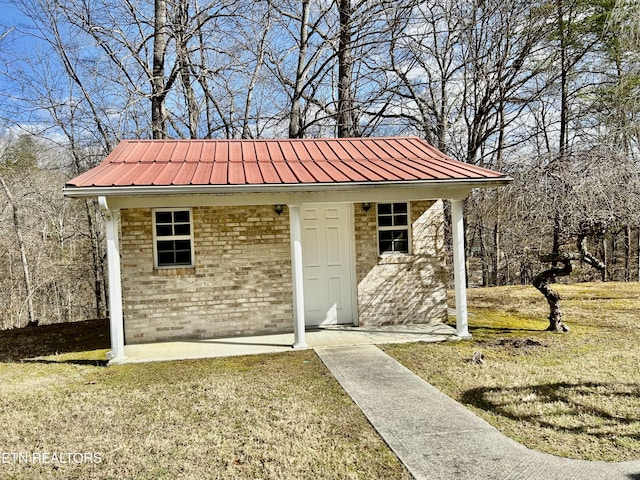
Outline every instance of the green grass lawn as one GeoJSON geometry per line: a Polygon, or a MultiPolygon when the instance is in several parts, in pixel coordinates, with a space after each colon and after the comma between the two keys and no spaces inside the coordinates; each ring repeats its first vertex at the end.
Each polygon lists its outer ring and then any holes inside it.
{"type": "Polygon", "coordinates": [[[556,455],[591,460],[619,461],[640,459],[640,287],[638,283],[595,283],[555,286],[563,297],[564,321],[572,328],[569,334],[546,333],[548,306],[542,295],[530,286],[468,290],[470,310],[469,324],[474,340],[431,345],[423,344],[386,345],[384,350],[432,384],[468,407],[509,436],[531,448],[556,455]],[[475,352],[483,353],[486,362],[480,365],[469,361],[475,352]]]}

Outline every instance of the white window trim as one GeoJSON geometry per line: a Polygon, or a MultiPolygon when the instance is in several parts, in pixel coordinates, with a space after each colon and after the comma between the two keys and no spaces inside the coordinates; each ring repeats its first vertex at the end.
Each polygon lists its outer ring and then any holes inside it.
{"type": "Polygon", "coordinates": [[[412,226],[411,209],[411,202],[380,202],[375,205],[376,225],[376,243],[379,256],[405,255],[411,255],[413,242],[412,239],[412,231],[411,224],[412,226]],[[383,204],[397,204],[400,203],[405,203],[407,206],[407,226],[379,226],[378,205],[383,204]],[[407,230],[408,247],[407,252],[380,252],[380,244],[379,233],[380,231],[403,230],[403,228],[407,230]]]}
{"type": "Polygon", "coordinates": [[[195,264],[194,237],[194,224],[192,208],[188,207],[174,208],[156,208],[152,209],[152,225],[154,268],[159,269],[193,268],[195,264]],[[166,265],[158,266],[158,260],[157,243],[158,239],[167,240],[190,240],[191,258],[191,264],[187,265],[166,265]],[[190,235],[182,235],[164,236],[158,237],[156,234],[156,212],[175,212],[178,211],[189,211],[190,229],[190,235]]]}

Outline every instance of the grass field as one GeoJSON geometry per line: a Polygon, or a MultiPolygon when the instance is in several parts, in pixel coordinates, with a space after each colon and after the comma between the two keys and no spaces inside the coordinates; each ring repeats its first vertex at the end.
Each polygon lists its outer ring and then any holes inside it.
{"type": "Polygon", "coordinates": [[[387,345],[384,350],[441,390],[464,404],[508,435],[531,448],[548,453],[574,458],[611,461],[640,460],[640,283],[595,283],[555,286],[564,298],[562,305],[565,321],[572,330],[566,334],[546,333],[548,306],[542,296],[531,286],[468,290],[472,341],[431,345],[419,344],[387,345]],[[484,354],[485,364],[479,364],[469,361],[475,352],[484,354]]]}
{"type": "MultiPolygon", "coordinates": [[[[410,476],[312,351],[233,358],[104,367],[109,332],[106,323],[97,321],[0,331],[0,479],[70,479],[331,478],[402,479],[410,476]],[[76,459],[23,462],[12,454],[63,456],[70,453],[97,454],[100,461],[75,463],[76,459]]],[[[429,344],[385,345],[384,350],[446,393],[465,404],[507,434],[533,449],[574,458],[614,461],[640,459],[640,334],[638,330],[640,284],[608,284],[558,285],[564,297],[563,307],[570,334],[545,333],[546,302],[531,286],[468,290],[472,341],[429,344]],[[475,352],[484,354],[485,364],[469,362],[475,352]]]]}
{"type": "Polygon", "coordinates": [[[105,349],[72,351],[103,346],[106,326],[93,322],[83,334],[80,324],[69,326],[71,333],[66,340],[60,326],[46,326],[0,334],[0,351],[5,352],[0,371],[0,479],[195,479],[212,478],[230,479],[279,478],[340,479],[351,478],[384,479],[409,478],[408,473],[312,351],[231,358],[104,367],[105,349]],[[35,361],[23,361],[36,344],[38,353],[67,352],[35,361]],[[39,455],[35,461],[22,462],[11,454],[39,455]],[[90,453],[88,462],[67,453],[90,453]],[[53,453],[65,462],[52,461],[53,453]],[[48,454],[47,463],[41,461],[43,453],[48,454]],[[45,336],[38,342],[38,332],[45,336]]]}

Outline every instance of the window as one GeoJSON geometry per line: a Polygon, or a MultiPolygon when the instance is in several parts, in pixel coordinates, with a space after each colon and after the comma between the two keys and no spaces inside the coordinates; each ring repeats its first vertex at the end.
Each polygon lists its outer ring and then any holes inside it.
{"type": "Polygon", "coordinates": [[[193,266],[193,237],[191,219],[191,209],[185,209],[175,210],[169,209],[159,209],[153,211],[154,245],[156,267],[166,267],[193,266]]]}
{"type": "Polygon", "coordinates": [[[385,203],[387,204],[377,204],[378,242],[380,254],[387,253],[409,253],[409,214],[408,203],[385,203]]]}

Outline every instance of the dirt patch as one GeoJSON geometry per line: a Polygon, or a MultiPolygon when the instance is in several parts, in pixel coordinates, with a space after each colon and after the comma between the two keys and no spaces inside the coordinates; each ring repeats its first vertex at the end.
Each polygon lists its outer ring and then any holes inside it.
{"type": "Polygon", "coordinates": [[[525,350],[529,350],[535,348],[548,346],[541,342],[534,340],[530,339],[514,338],[505,338],[489,341],[478,341],[478,343],[484,346],[491,347],[509,347],[514,349],[525,350]]]}

